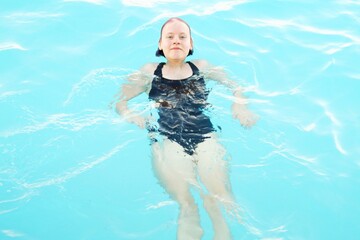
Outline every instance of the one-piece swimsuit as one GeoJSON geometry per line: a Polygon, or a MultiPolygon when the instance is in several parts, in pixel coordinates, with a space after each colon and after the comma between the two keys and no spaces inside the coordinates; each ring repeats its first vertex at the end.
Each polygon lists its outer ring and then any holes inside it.
{"type": "Polygon", "coordinates": [[[155,102],[157,106],[158,117],[157,121],[158,125],[157,129],[147,129],[150,131],[156,131],[170,140],[174,141],[182,146],[187,154],[192,155],[195,151],[197,145],[209,137],[209,133],[216,131],[213,126],[208,115],[205,112],[209,105],[207,101],[209,91],[206,87],[204,78],[200,73],[198,68],[191,62],[187,62],[191,68],[193,73],[189,78],[178,80],[173,80],[167,79],[162,76],[162,69],[165,63],[160,63],[154,73],[154,76],[149,94],[149,99],[155,102]]]}

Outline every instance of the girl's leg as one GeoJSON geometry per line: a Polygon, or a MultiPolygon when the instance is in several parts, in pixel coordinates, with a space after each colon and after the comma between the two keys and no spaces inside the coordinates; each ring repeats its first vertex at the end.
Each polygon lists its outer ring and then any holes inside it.
{"type": "Polygon", "coordinates": [[[192,157],[185,153],[180,145],[167,139],[162,142],[156,142],[152,144],[153,162],[153,169],[160,183],[172,198],[173,199],[178,202],[180,209],[178,220],[177,240],[200,240],[203,234],[200,224],[200,219],[197,206],[192,195],[189,188],[193,185],[198,185],[196,178],[195,165],[192,157]]]}
{"type": "Polygon", "coordinates": [[[232,239],[230,230],[222,213],[221,206],[224,206],[227,210],[231,211],[235,204],[234,198],[231,189],[228,173],[228,164],[225,159],[226,152],[224,148],[217,140],[215,135],[212,135],[212,137],[199,144],[196,150],[196,157],[198,161],[198,173],[201,180],[209,194],[203,194],[204,206],[210,217],[214,228],[214,240],[228,240],[232,239]]]}

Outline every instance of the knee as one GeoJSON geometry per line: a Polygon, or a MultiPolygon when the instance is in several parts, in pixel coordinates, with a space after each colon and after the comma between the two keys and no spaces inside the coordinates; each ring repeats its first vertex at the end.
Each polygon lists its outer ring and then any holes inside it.
{"type": "Polygon", "coordinates": [[[218,206],[218,203],[215,197],[209,194],[208,195],[204,195],[203,198],[203,204],[206,209],[213,208],[218,206]]]}
{"type": "Polygon", "coordinates": [[[217,195],[211,194],[207,194],[209,195],[203,196],[203,204],[206,209],[210,208],[222,206],[226,208],[235,204],[235,200],[234,199],[230,194],[217,195]]]}
{"type": "Polygon", "coordinates": [[[187,209],[191,210],[192,209],[196,209],[197,207],[196,203],[195,203],[194,199],[187,198],[185,199],[178,199],[178,202],[180,209],[187,209]]]}
{"type": "Polygon", "coordinates": [[[180,218],[185,219],[192,219],[194,216],[197,220],[199,214],[198,211],[198,207],[195,202],[181,202],[180,204],[179,202],[180,214],[180,218]]]}

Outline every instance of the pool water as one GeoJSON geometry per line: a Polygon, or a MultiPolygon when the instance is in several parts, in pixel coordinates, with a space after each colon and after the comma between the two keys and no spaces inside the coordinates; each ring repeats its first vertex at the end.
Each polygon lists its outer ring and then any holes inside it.
{"type": "MultiPolygon", "coordinates": [[[[211,1],[164,0],[160,1],[120,0],[42,0],[33,1],[2,0],[0,4],[0,175],[0,239],[54,240],[59,239],[175,239],[178,208],[159,185],[152,172],[149,142],[145,131],[125,122],[113,111],[116,95],[126,76],[146,63],[164,61],[154,56],[161,26],[169,17],[180,16],[191,25],[195,49],[189,60],[199,58],[224,67],[232,78],[243,86],[250,101],[250,109],[260,116],[259,122],[252,129],[244,129],[231,117],[229,91],[213,84],[210,100],[213,104],[213,122],[222,127],[221,140],[229,152],[231,170],[230,175],[234,194],[243,211],[243,223],[228,218],[235,239],[288,240],[356,240],[360,238],[360,110],[360,72],[359,67],[360,45],[360,2],[355,0],[303,1],[280,0],[276,1],[249,1],[245,0],[211,1]]],[[[205,233],[204,239],[212,239],[212,228],[209,218],[201,207],[200,212],[205,233]]],[[[143,108],[147,96],[141,96],[132,103],[136,107],[143,108]]],[[[201,204],[201,198],[194,192],[196,200],[201,204]]]]}

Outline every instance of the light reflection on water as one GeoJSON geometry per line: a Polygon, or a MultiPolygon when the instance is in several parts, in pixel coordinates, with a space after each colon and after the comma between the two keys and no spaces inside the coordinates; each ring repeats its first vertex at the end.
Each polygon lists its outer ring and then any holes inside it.
{"type": "MultiPolygon", "coordinates": [[[[358,69],[360,6],[357,1],[302,2],[286,1],[261,2],[255,1],[145,1],[68,0],[64,1],[39,1],[30,4],[17,1],[2,1],[0,13],[0,105],[3,113],[0,119],[1,154],[0,173],[0,238],[45,239],[169,239],[175,237],[177,207],[157,184],[151,170],[149,145],[145,132],[123,122],[114,112],[111,105],[124,76],[135,70],[144,63],[160,60],[154,57],[161,25],[169,16],[181,16],[192,25],[195,48],[194,58],[205,58],[215,64],[224,66],[232,77],[245,86],[245,90],[251,101],[251,108],[262,118],[252,130],[244,130],[230,118],[228,91],[214,85],[210,100],[214,103],[213,116],[215,124],[222,126],[222,140],[231,155],[231,177],[235,194],[244,211],[244,225],[231,221],[235,239],[355,239],[358,235],[359,167],[360,163],[359,132],[360,73],[358,69]]],[[[133,105],[143,108],[147,97],[141,96],[133,105]]],[[[210,222],[202,211],[204,229],[211,229],[210,222]]],[[[211,230],[203,238],[210,239],[211,230]]]]}

